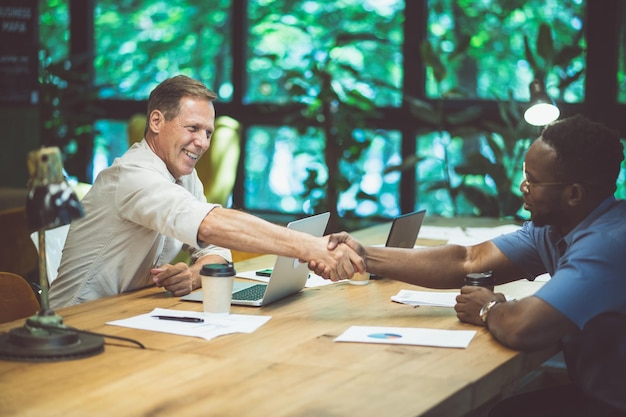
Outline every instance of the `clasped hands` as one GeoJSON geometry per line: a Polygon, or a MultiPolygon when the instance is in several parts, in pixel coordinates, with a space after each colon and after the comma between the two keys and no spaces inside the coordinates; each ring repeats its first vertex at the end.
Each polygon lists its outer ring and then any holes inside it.
{"type": "Polygon", "coordinates": [[[152,268],[150,271],[153,281],[157,287],[162,287],[171,292],[175,296],[182,296],[191,292],[194,288],[194,277],[189,265],[183,262],[180,262],[174,265],[165,264],[157,268],[152,268]]]}
{"type": "Polygon", "coordinates": [[[363,246],[346,232],[341,232],[328,235],[327,250],[334,253],[334,258],[337,263],[332,267],[319,260],[310,260],[307,267],[316,274],[326,279],[337,281],[351,278],[355,272],[366,272],[365,251],[363,246]]]}

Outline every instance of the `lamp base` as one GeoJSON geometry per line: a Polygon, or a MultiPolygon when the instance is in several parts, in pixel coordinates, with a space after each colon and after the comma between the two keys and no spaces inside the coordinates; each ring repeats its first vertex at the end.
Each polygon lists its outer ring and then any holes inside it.
{"type": "MultiPolygon", "coordinates": [[[[60,327],[60,317],[54,316],[59,320],[58,330],[48,327],[44,328],[36,326],[41,316],[36,315],[27,320],[26,324],[22,327],[11,329],[8,334],[0,335],[0,359],[31,362],[46,362],[79,359],[95,355],[104,351],[104,340],[102,336],[81,333],[60,327]]],[[[48,316],[45,320],[51,320],[48,316]]]]}

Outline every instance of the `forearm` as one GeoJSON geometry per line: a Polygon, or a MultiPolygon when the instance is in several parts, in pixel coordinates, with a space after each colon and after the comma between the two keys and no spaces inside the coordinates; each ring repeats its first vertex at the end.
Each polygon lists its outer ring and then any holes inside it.
{"type": "Polygon", "coordinates": [[[464,277],[471,267],[471,263],[468,264],[466,247],[454,245],[446,245],[431,248],[409,249],[370,247],[366,247],[366,262],[368,272],[408,283],[431,288],[459,288],[463,285],[464,277]]]}
{"type": "Polygon", "coordinates": [[[240,211],[220,208],[214,208],[205,218],[198,231],[198,240],[205,242],[240,251],[266,254],[270,253],[278,255],[294,257],[305,260],[313,259],[313,251],[326,250],[321,245],[320,239],[307,234],[295,231],[282,226],[276,225],[259,218],[240,211]]]}
{"type": "Polygon", "coordinates": [[[525,275],[489,240],[472,246],[446,245],[428,248],[412,249],[406,249],[379,247],[366,247],[366,256],[367,270],[372,273],[413,284],[433,288],[459,288],[464,285],[465,276],[469,273],[478,272],[492,271],[497,284],[500,284],[521,278],[525,275]]]}
{"type": "Polygon", "coordinates": [[[496,305],[488,314],[486,324],[490,332],[496,340],[508,347],[519,350],[529,351],[543,349],[557,345],[566,334],[579,331],[575,324],[561,313],[537,297],[531,296],[517,301],[509,301],[496,305]]]}

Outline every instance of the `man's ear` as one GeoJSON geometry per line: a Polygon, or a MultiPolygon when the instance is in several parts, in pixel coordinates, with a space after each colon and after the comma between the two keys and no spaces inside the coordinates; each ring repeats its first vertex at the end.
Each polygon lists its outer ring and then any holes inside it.
{"type": "Polygon", "coordinates": [[[164,117],[163,113],[158,110],[155,109],[150,113],[149,118],[149,122],[148,129],[154,133],[158,133],[162,127],[165,121],[165,117],[164,117]]]}
{"type": "Polygon", "coordinates": [[[577,183],[573,183],[567,188],[569,189],[568,194],[568,204],[571,206],[575,206],[581,204],[586,196],[586,190],[581,184],[577,183]]]}

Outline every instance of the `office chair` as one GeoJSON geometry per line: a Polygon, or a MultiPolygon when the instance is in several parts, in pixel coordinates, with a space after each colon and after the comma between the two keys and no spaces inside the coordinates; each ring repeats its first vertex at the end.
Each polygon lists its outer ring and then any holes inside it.
{"type": "Polygon", "coordinates": [[[196,168],[198,175],[204,186],[205,195],[208,202],[220,204],[225,207],[227,206],[235,184],[240,153],[240,133],[241,127],[239,121],[227,116],[220,116],[215,121],[215,130],[212,137],[210,146],[208,150],[198,162],[196,168]]]}
{"type": "Polygon", "coordinates": [[[0,211],[0,230],[2,230],[2,239],[0,239],[0,271],[4,271],[11,272],[25,278],[37,277],[38,254],[29,237],[29,233],[27,229],[26,220],[25,207],[18,207],[0,211]]]}
{"type": "Polygon", "coordinates": [[[22,276],[8,272],[0,272],[0,323],[8,322],[19,319],[28,317],[35,314],[39,310],[40,305],[29,283],[22,276]]]}

